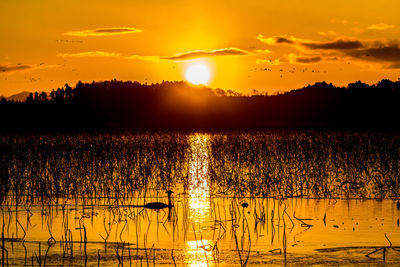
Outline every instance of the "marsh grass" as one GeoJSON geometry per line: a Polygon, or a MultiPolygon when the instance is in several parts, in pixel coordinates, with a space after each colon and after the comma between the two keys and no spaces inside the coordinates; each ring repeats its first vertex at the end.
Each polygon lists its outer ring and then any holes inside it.
{"type": "MultiPolygon", "coordinates": [[[[207,153],[192,146],[193,138],[183,133],[72,134],[0,136],[0,208],[2,223],[2,264],[26,264],[43,266],[60,262],[66,265],[117,265],[122,266],[188,263],[199,256],[206,265],[238,263],[244,267],[259,254],[254,249],[258,241],[268,239],[268,245],[261,252],[264,258],[273,257],[272,262],[278,257],[284,262],[291,258],[290,250],[294,243],[296,229],[301,229],[300,233],[310,230],[315,222],[295,214],[298,199],[310,198],[349,199],[399,199],[400,137],[394,134],[370,133],[298,132],[215,133],[201,134],[207,153]],[[207,179],[205,195],[207,221],[198,220],[191,204],[190,191],[205,185],[199,181],[191,185],[190,175],[196,175],[202,179],[207,179]],[[168,211],[156,212],[134,207],[153,201],[166,202],[165,189],[175,190],[174,207],[168,211]],[[180,245],[164,248],[158,246],[158,236],[165,236],[180,245]],[[34,239],[32,233],[40,220],[44,233],[40,239],[34,239]],[[206,177],[192,171],[191,165],[194,160],[200,170],[208,169],[206,177]],[[182,243],[193,239],[196,243],[189,253],[182,243]],[[15,255],[14,250],[19,257],[9,259],[10,252],[15,255]]],[[[325,211],[322,223],[327,224],[325,211]]]]}
{"type": "Polygon", "coordinates": [[[237,194],[246,196],[281,197],[338,198],[374,198],[379,199],[399,197],[399,192],[400,137],[394,134],[372,133],[283,132],[277,133],[272,132],[229,134],[221,134],[213,135],[210,139],[210,162],[211,180],[215,185],[216,193],[231,194],[237,194]]]}
{"type": "MultiPolygon", "coordinates": [[[[208,143],[211,190],[212,195],[228,195],[238,194],[242,196],[267,197],[362,198],[399,198],[400,137],[394,134],[371,133],[260,132],[246,133],[210,134],[208,143]]],[[[144,197],[152,190],[165,190],[178,186],[183,191],[188,189],[189,164],[191,149],[187,135],[176,133],[142,133],[138,134],[57,135],[0,136],[0,196],[3,203],[12,200],[18,202],[30,202],[34,200],[57,203],[57,199],[82,199],[94,203],[97,199],[104,198],[111,202],[117,203],[133,192],[140,192],[144,197]]]]}
{"type": "Polygon", "coordinates": [[[11,198],[18,202],[27,202],[37,199],[43,202],[50,202],[56,203],[57,198],[78,199],[83,198],[89,201],[93,199],[106,198],[117,202],[132,192],[141,192],[145,195],[148,190],[155,189],[169,188],[178,183],[185,184],[188,145],[186,138],[179,134],[155,134],[117,135],[102,134],[98,135],[50,135],[28,136],[2,136],[0,140],[1,152],[1,194],[3,201],[7,201],[11,198]]]}

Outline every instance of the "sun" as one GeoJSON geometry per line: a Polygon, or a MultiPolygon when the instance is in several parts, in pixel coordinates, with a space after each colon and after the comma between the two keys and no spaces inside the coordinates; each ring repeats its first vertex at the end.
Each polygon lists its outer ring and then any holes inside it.
{"type": "Polygon", "coordinates": [[[203,85],[207,84],[210,78],[210,74],[209,69],[205,65],[200,63],[196,63],[189,66],[186,71],[185,76],[187,81],[193,84],[203,84],[203,85]]]}

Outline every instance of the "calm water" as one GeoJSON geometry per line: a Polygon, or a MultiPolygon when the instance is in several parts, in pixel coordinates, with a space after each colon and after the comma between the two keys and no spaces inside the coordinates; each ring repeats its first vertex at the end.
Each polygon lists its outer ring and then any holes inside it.
{"type": "Polygon", "coordinates": [[[3,140],[3,145],[12,143],[14,147],[3,154],[3,175],[7,175],[8,183],[3,189],[1,212],[2,234],[2,261],[10,266],[19,265],[116,266],[168,265],[187,266],[225,266],[279,264],[355,265],[397,265],[400,260],[400,227],[396,196],[398,189],[394,174],[398,157],[397,137],[377,136],[328,136],[338,143],[319,145],[327,136],[309,135],[284,136],[247,134],[240,136],[200,134],[181,135],[177,137],[160,135],[156,136],[127,137],[123,136],[102,138],[89,137],[75,143],[66,137],[26,137],[3,140]],[[156,201],[167,203],[165,189],[172,189],[174,207],[156,211],[135,206],[156,201]],[[307,182],[311,186],[302,186],[298,181],[300,173],[307,182]],[[103,144],[102,150],[96,151],[98,144],[103,144]],[[380,151],[373,147],[388,146],[380,151]],[[141,181],[131,182],[136,177],[141,177],[141,181]],[[358,145],[349,145],[358,139],[358,145]],[[326,178],[314,177],[317,173],[326,178]],[[259,191],[270,192],[263,196],[259,191]],[[354,162],[357,158],[363,162],[354,162]],[[81,183],[79,189],[76,180],[81,183]]]}

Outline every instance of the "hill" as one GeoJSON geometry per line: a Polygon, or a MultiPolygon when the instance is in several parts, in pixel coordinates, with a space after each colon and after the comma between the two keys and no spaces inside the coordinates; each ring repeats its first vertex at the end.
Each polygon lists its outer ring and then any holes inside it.
{"type": "Polygon", "coordinates": [[[22,91],[22,92],[12,95],[8,97],[6,97],[7,100],[14,101],[24,102],[29,95],[30,93],[27,91],[22,91]]]}
{"type": "Polygon", "coordinates": [[[231,91],[215,90],[202,86],[194,86],[184,82],[166,82],[148,85],[137,82],[112,80],[99,82],[85,83],[80,82],[73,88],[68,85],[53,91],[48,95],[44,92],[31,94],[24,103],[15,103],[3,100],[0,105],[0,111],[12,115],[0,125],[0,130],[18,129],[33,130],[80,130],[103,129],[195,129],[214,130],[231,129],[235,130],[252,129],[383,129],[400,129],[400,82],[393,82],[389,80],[383,80],[373,86],[360,82],[352,83],[345,87],[339,87],[323,82],[277,95],[262,95],[244,96],[231,91]]]}

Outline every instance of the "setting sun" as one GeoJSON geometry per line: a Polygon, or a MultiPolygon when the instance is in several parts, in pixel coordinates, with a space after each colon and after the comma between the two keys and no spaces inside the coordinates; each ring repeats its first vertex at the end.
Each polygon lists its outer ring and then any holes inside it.
{"type": "Polygon", "coordinates": [[[207,84],[210,78],[210,73],[208,68],[203,64],[201,64],[197,63],[197,64],[190,65],[186,71],[186,80],[194,84],[207,84]]]}
{"type": "Polygon", "coordinates": [[[246,1],[212,0],[193,1],[177,0],[164,1],[0,0],[0,115],[0,222],[2,226],[0,266],[44,265],[109,266],[138,264],[193,266],[333,265],[358,266],[371,265],[400,266],[400,17],[400,0],[269,1],[263,0],[246,1]]]}

